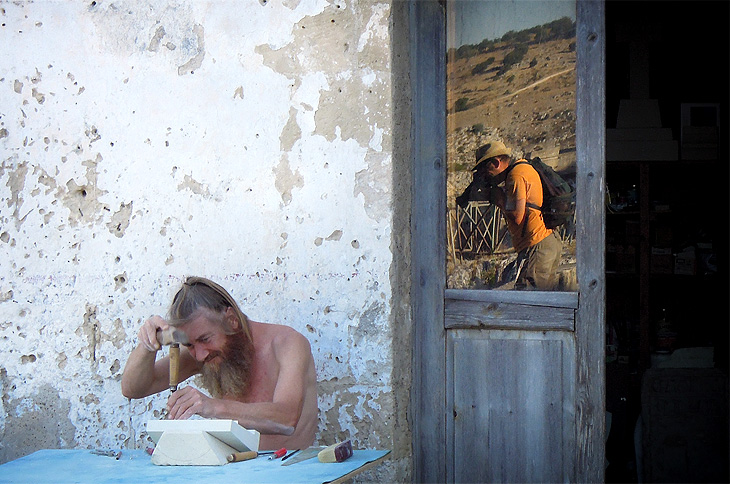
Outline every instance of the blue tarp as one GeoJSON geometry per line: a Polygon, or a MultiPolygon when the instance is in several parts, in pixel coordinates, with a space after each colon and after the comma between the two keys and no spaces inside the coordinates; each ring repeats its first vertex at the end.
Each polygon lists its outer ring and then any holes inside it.
{"type": "Polygon", "coordinates": [[[41,450],[0,466],[0,483],[24,484],[29,483],[37,484],[46,483],[64,484],[77,483],[143,483],[148,484],[219,483],[270,483],[275,484],[294,483],[326,483],[344,476],[388,454],[388,450],[355,450],[353,456],[341,463],[320,463],[316,457],[287,466],[281,466],[281,460],[268,460],[264,455],[249,461],[232,463],[221,466],[157,466],[151,463],[151,458],[144,450],[123,450],[120,459],[94,454],[89,450],[41,450]]]}

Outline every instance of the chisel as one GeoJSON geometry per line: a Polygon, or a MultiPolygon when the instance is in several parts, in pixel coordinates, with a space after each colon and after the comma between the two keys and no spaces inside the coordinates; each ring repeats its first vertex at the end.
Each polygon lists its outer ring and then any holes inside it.
{"type": "Polygon", "coordinates": [[[304,449],[285,461],[281,463],[281,466],[287,466],[313,458],[317,457],[317,455],[324,447],[309,447],[311,448],[304,449]]]}
{"type": "Polygon", "coordinates": [[[239,462],[248,460],[256,458],[258,455],[258,451],[247,451],[243,452],[237,452],[230,454],[227,458],[228,462],[239,462]]]}

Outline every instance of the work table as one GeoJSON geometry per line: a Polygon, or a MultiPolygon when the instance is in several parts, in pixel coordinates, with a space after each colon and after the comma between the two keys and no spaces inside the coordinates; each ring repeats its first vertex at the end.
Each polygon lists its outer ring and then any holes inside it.
{"type": "Polygon", "coordinates": [[[151,463],[151,457],[143,450],[122,450],[118,460],[113,456],[97,455],[88,449],[69,450],[40,450],[19,459],[0,465],[0,483],[32,483],[51,482],[59,484],[76,483],[131,483],[144,482],[148,484],[191,483],[252,482],[264,484],[341,482],[382,462],[390,451],[386,450],[355,450],[353,456],[341,463],[322,463],[315,458],[283,467],[280,459],[270,460],[264,455],[251,460],[218,466],[157,466],[151,463]]]}

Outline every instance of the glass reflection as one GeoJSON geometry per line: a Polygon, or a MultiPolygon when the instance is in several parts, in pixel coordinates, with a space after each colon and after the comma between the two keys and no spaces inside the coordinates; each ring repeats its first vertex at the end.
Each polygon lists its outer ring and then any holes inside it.
{"type": "Polygon", "coordinates": [[[487,0],[468,0],[447,2],[448,51],[447,56],[447,287],[481,289],[526,289],[576,291],[574,214],[575,154],[575,92],[576,86],[575,1],[487,0]],[[542,180],[551,179],[563,188],[563,195],[539,197],[542,190],[540,167],[546,167],[542,180]]]}

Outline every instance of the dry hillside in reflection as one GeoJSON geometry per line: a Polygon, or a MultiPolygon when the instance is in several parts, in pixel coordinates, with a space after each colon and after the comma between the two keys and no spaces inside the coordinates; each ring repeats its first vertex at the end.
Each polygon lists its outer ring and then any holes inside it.
{"type": "MultiPolygon", "coordinates": [[[[450,51],[448,60],[447,105],[449,110],[447,124],[449,172],[456,177],[450,183],[454,191],[463,190],[469,182],[470,170],[474,164],[474,151],[482,143],[495,135],[519,154],[539,156],[560,171],[573,171],[575,162],[575,38],[560,39],[537,42],[534,34],[529,34],[528,42],[495,42],[488,48],[458,59],[456,50],[450,51]],[[526,50],[520,61],[504,69],[505,58],[520,47],[526,50]],[[467,176],[455,176],[460,172],[467,176]]],[[[449,193],[450,207],[454,198],[449,193]]]]}

